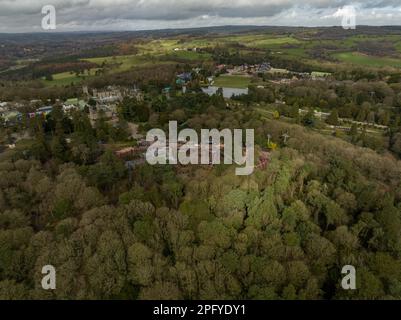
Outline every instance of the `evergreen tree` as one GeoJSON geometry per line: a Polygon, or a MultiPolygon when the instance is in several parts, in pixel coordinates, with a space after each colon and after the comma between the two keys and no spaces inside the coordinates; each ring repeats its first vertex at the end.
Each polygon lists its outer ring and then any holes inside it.
{"type": "Polygon", "coordinates": [[[337,109],[334,109],[330,114],[326,121],[329,124],[334,126],[338,126],[339,124],[339,118],[337,109]]]}

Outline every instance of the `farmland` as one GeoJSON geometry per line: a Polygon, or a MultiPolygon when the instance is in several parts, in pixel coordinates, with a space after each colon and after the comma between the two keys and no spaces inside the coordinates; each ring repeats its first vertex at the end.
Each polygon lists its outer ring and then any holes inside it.
{"type": "Polygon", "coordinates": [[[95,76],[97,71],[101,69],[95,68],[89,70],[89,72],[77,74],[73,72],[65,72],[52,75],[52,80],[48,80],[44,79],[42,80],[45,85],[48,86],[61,86],[80,83],[86,79],[90,78],[95,76]]]}
{"type": "Polygon", "coordinates": [[[230,75],[224,76],[226,75],[222,76],[220,76],[215,80],[214,85],[215,86],[219,87],[240,88],[247,88],[248,86],[251,82],[251,78],[250,77],[240,76],[230,75]]]}
{"type": "Polygon", "coordinates": [[[342,62],[350,64],[366,66],[375,67],[392,67],[401,68],[401,59],[390,58],[386,57],[378,57],[370,56],[363,54],[355,52],[346,52],[333,55],[342,62]]]}
{"type": "MultiPolygon", "coordinates": [[[[356,67],[368,67],[373,70],[384,67],[396,69],[401,68],[401,40],[395,35],[378,35],[370,37],[363,34],[349,36],[334,40],[330,40],[318,37],[312,31],[301,35],[295,32],[283,34],[250,32],[243,34],[221,35],[217,34],[204,37],[195,36],[177,37],[165,37],[148,40],[143,39],[125,44],[119,45],[117,52],[122,52],[120,54],[81,58],[79,61],[95,64],[89,71],[80,72],[70,71],[52,74],[52,80],[41,80],[45,86],[62,86],[80,83],[99,74],[116,74],[132,70],[140,66],[144,67],[172,63],[212,63],[214,56],[209,52],[217,48],[225,48],[231,54],[238,54],[243,56],[268,54],[272,60],[288,61],[294,64],[302,63],[309,67],[309,71],[334,72],[338,70],[345,70],[351,66],[356,67]]],[[[216,80],[216,85],[243,88],[249,86],[250,80],[239,77],[222,77],[216,80]]],[[[275,69],[286,69],[284,65],[280,64],[275,69]]],[[[23,66],[21,72],[29,66],[23,66]]]]}

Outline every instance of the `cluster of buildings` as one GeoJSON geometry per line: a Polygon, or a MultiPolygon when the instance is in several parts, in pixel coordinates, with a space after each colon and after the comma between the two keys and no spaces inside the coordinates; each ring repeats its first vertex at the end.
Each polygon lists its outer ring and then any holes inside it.
{"type": "MultiPolygon", "coordinates": [[[[239,66],[235,66],[231,69],[227,69],[228,74],[243,75],[252,75],[269,72],[272,68],[270,64],[271,63],[264,62],[260,64],[252,64],[254,65],[244,64],[239,66]]],[[[222,69],[226,67],[223,65],[219,67],[223,68],[222,69]]]]}
{"type": "Polygon", "coordinates": [[[138,100],[142,101],[144,98],[143,94],[136,86],[132,87],[108,86],[101,90],[93,89],[90,95],[88,88],[84,86],[83,91],[88,99],[92,99],[96,102],[96,106],[98,110],[109,111],[114,112],[118,104],[126,97],[134,98],[134,97],[138,100]]]}
{"type": "Polygon", "coordinates": [[[179,85],[184,85],[191,81],[192,79],[192,73],[190,72],[183,72],[185,73],[178,74],[176,78],[176,84],[179,85]]]}
{"type": "Polygon", "coordinates": [[[150,144],[149,142],[143,139],[142,139],[137,142],[137,146],[133,147],[129,147],[121,149],[115,152],[115,154],[118,158],[123,159],[131,159],[140,157],[145,158],[145,154],[150,144]]]}
{"type": "Polygon", "coordinates": [[[314,80],[320,80],[322,81],[326,79],[330,76],[331,76],[331,73],[319,72],[312,72],[310,75],[311,79],[314,80]]]}
{"type": "Polygon", "coordinates": [[[124,98],[135,98],[140,101],[143,101],[144,97],[143,92],[135,86],[131,87],[113,86],[108,86],[100,90],[94,88],[91,94],[87,87],[83,87],[83,91],[88,100],[92,99],[97,104],[89,108],[89,117],[92,124],[95,122],[98,117],[98,111],[101,111],[105,113],[106,117],[114,119],[116,118],[118,105],[122,102],[124,98]]]}
{"type": "Polygon", "coordinates": [[[200,50],[201,49],[196,47],[192,48],[183,48],[177,47],[173,50],[174,52],[185,51],[196,52],[200,50]]]}
{"type": "MultiPolygon", "coordinates": [[[[6,126],[10,126],[14,125],[22,121],[24,115],[28,118],[34,118],[40,116],[46,116],[53,111],[53,105],[47,105],[34,109],[36,105],[44,103],[39,100],[32,100],[26,104],[7,102],[0,102],[0,118],[2,118],[6,126]],[[25,109],[33,109],[35,110],[30,112],[23,111],[25,109]]],[[[56,103],[60,103],[64,112],[67,113],[73,110],[82,110],[88,105],[84,100],[80,100],[76,98],[66,100],[63,104],[59,101],[56,101],[56,103]]]]}
{"type": "Polygon", "coordinates": [[[123,93],[122,92],[119,88],[111,86],[110,86],[102,90],[93,89],[92,97],[97,103],[102,104],[113,103],[122,101],[123,97],[123,93]]]}
{"type": "Polygon", "coordinates": [[[299,80],[304,80],[323,81],[327,79],[327,78],[331,76],[331,73],[321,72],[313,72],[309,73],[305,72],[298,72],[281,69],[272,69],[271,72],[272,73],[276,75],[281,75],[285,74],[288,76],[275,81],[278,83],[284,84],[286,83],[290,83],[299,80]]]}
{"type": "MultiPolygon", "coordinates": [[[[247,77],[261,73],[265,73],[269,72],[272,68],[270,64],[266,62],[262,62],[264,63],[251,65],[245,64],[229,68],[224,64],[216,66],[215,72],[216,74],[223,73],[227,73],[230,75],[247,76],[247,77]]],[[[199,74],[201,72],[201,68],[195,68],[190,72],[185,72],[181,73],[176,76],[176,84],[180,86],[185,87],[189,82],[193,80],[195,74],[199,74]]],[[[200,84],[203,86],[213,85],[214,81],[214,76],[210,76],[202,80],[200,84]]],[[[167,91],[170,88],[166,88],[167,91]]]]}
{"type": "MultiPolygon", "coordinates": [[[[368,122],[364,122],[356,121],[352,119],[340,118],[338,118],[339,122],[341,123],[356,124],[357,126],[364,127],[370,127],[375,128],[381,130],[386,130],[390,127],[384,125],[380,125],[375,123],[368,122]]],[[[327,119],[330,115],[330,113],[317,110],[314,110],[314,116],[318,119],[323,121],[327,119]]],[[[334,128],[347,130],[351,129],[349,127],[339,126],[332,126],[331,124],[330,128],[334,129],[334,128]]],[[[310,110],[300,109],[299,110],[300,114],[307,114],[310,110]]]]}
{"type": "MultiPolygon", "coordinates": [[[[135,97],[140,100],[143,100],[143,95],[141,91],[135,87],[130,88],[128,87],[108,86],[102,90],[93,89],[91,94],[89,91],[88,87],[83,87],[84,99],[75,98],[71,98],[64,101],[57,100],[56,104],[61,105],[62,109],[64,113],[69,113],[75,110],[83,111],[87,106],[93,115],[97,113],[95,112],[102,110],[111,115],[115,114],[118,104],[126,97],[135,97]],[[88,102],[91,98],[96,102],[96,106],[89,107],[88,102]]],[[[0,118],[4,120],[5,125],[10,126],[14,125],[22,121],[24,114],[29,118],[33,118],[39,116],[46,116],[53,111],[53,105],[45,105],[38,108],[34,106],[43,105],[42,100],[32,100],[24,104],[15,102],[0,102],[0,118]],[[30,112],[22,111],[25,110],[36,110],[30,112]]]]}
{"type": "Polygon", "coordinates": [[[84,109],[87,105],[87,103],[83,100],[81,100],[77,98],[72,98],[67,100],[66,100],[64,104],[62,106],[63,111],[66,113],[67,113],[73,110],[84,110],[84,109]]]}
{"type": "Polygon", "coordinates": [[[0,118],[4,121],[6,125],[12,125],[22,120],[22,113],[18,111],[23,105],[19,103],[1,102],[0,103],[0,118]]]}
{"type": "MultiPolygon", "coordinates": [[[[160,159],[164,159],[168,162],[173,161],[177,162],[176,159],[171,158],[170,152],[170,148],[178,150],[184,145],[192,151],[197,151],[198,157],[198,163],[202,163],[202,155],[209,154],[209,160],[208,165],[212,166],[216,157],[220,157],[221,163],[224,164],[224,150],[225,146],[223,142],[214,147],[211,142],[209,143],[195,143],[191,144],[181,141],[173,143],[166,139],[166,147],[159,149],[161,153],[153,155],[160,159]]],[[[128,147],[115,151],[115,155],[126,162],[127,167],[132,169],[137,165],[144,164],[146,161],[146,153],[149,147],[152,143],[145,140],[145,139],[138,140],[138,145],[134,147],[128,147]]],[[[257,162],[255,163],[255,167],[263,170],[266,169],[270,161],[270,153],[262,150],[258,152],[257,162]]],[[[242,152],[246,152],[245,147],[242,152]]]]}
{"type": "MultiPolygon", "coordinates": [[[[193,68],[191,72],[185,72],[181,73],[176,76],[176,84],[180,86],[185,86],[196,77],[201,73],[202,69],[198,67],[197,68],[193,68]]],[[[204,77],[199,78],[201,79],[200,84],[202,85],[206,85],[206,86],[210,85],[214,82],[214,78],[215,77],[211,76],[204,79],[204,77]]]]}
{"type": "Polygon", "coordinates": [[[97,104],[108,104],[121,102],[125,97],[135,97],[140,100],[144,99],[142,93],[136,86],[132,87],[108,86],[101,90],[96,89],[92,89],[92,94],[90,94],[88,87],[84,86],[83,91],[84,94],[88,99],[91,98],[96,101],[97,104]]]}
{"type": "Polygon", "coordinates": [[[297,72],[284,69],[277,69],[272,67],[270,63],[264,62],[260,64],[249,65],[251,64],[245,64],[228,68],[225,64],[216,67],[217,72],[224,73],[228,73],[229,75],[250,76],[269,73],[275,79],[270,81],[279,84],[288,84],[298,80],[306,79],[304,80],[322,81],[326,79],[331,76],[331,73],[323,72],[317,72],[317,71],[309,73],[303,72],[297,72]]]}

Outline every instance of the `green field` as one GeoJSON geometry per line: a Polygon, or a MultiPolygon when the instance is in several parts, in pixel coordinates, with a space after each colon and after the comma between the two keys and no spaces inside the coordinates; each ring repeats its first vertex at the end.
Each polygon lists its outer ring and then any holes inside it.
{"type": "Polygon", "coordinates": [[[343,62],[358,65],[363,65],[373,67],[392,67],[401,68],[401,59],[382,57],[378,57],[370,56],[355,52],[347,52],[343,53],[333,54],[336,58],[343,62]]]}
{"type": "Polygon", "coordinates": [[[183,44],[179,44],[179,40],[175,39],[163,39],[161,40],[156,40],[150,41],[146,43],[137,45],[136,46],[139,50],[139,54],[146,54],[159,55],[168,53],[172,52],[175,48],[183,48],[184,46],[183,44]]]}
{"type": "Polygon", "coordinates": [[[83,60],[97,64],[100,67],[91,69],[89,73],[82,74],[78,76],[73,72],[66,72],[55,74],[53,74],[53,80],[49,80],[41,79],[46,86],[62,86],[69,85],[73,83],[78,83],[88,78],[95,76],[96,71],[101,70],[107,73],[116,73],[130,70],[135,67],[156,64],[164,64],[174,62],[177,60],[200,61],[207,60],[211,58],[210,54],[201,53],[190,51],[173,51],[173,49],[167,53],[161,50],[158,53],[150,54],[150,50],[156,50],[154,47],[154,42],[148,47],[149,51],[145,54],[135,55],[127,55],[115,56],[88,58],[83,60]]]}
{"type": "Polygon", "coordinates": [[[193,38],[183,42],[169,42],[165,43],[165,40],[159,42],[162,44],[155,48],[153,43],[142,46],[143,52],[155,52],[168,49],[172,50],[176,47],[181,48],[188,48],[199,47],[197,48],[213,47],[217,45],[222,45],[236,42],[251,48],[255,47],[260,48],[268,48],[273,47],[278,48],[284,45],[291,44],[299,44],[304,43],[299,40],[290,36],[280,36],[260,34],[249,34],[245,35],[239,35],[220,37],[221,36],[206,38],[193,38]]]}
{"type": "Polygon", "coordinates": [[[157,53],[151,54],[150,53],[138,55],[131,55],[119,56],[107,57],[93,58],[85,59],[85,61],[95,63],[101,67],[107,69],[112,72],[122,72],[127,71],[135,67],[140,66],[145,66],[157,63],[160,64],[166,63],[173,62],[177,59],[181,60],[182,59],[190,61],[205,60],[209,59],[211,56],[207,54],[189,51],[174,51],[172,50],[167,53],[161,51],[157,53]]]}
{"type": "Polygon", "coordinates": [[[128,55],[124,56],[112,56],[108,57],[90,58],[84,60],[86,61],[96,63],[100,68],[92,68],[89,73],[77,75],[73,72],[66,72],[55,74],[53,74],[53,81],[42,79],[43,83],[47,86],[62,86],[79,83],[84,80],[95,76],[97,70],[102,70],[109,72],[114,73],[127,71],[137,66],[144,66],[155,63],[167,63],[165,62],[160,62],[158,59],[143,55],[144,56],[132,55],[128,55]]]}
{"type": "Polygon", "coordinates": [[[279,73],[277,74],[286,74],[290,72],[290,71],[286,69],[272,68],[267,72],[273,74],[279,73]]]}
{"type": "Polygon", "coordinates": [[[253,46],[261,48],[267,48],[280,46],[288,44],[298,44],[302,43],[298,40],[294,38],[290,37],[281,37],[277,38],[270,38],[254,39],[256,40],[250,43],[253,46]]]}
{"type": "Polygon", "coordinates": [[[42,82],[47,86],[62,86],[69,85],[73,83],[75,84],[80,82],[84,80],[95,76],[96,72],[100,68],[94,68],[89,71],[89,73],[85,71],[85,74],[80,74],[79,77],[76,73],[72,72],[66,72],[55,74],[53,74],[53,80],[48,80],[42,79],[42,82]]]}
{"type": "Polygon", "coordinates": [[[273,46],[279,46],[287,44],[297,44],[301,42],[295,38],[287,36],[282,36],[260,35],[256,35],[250,34],[252,35],[243,35],[226,37],[220,40],[227,42],[237,42],[244,45],[252,47],[259,47],[261,48],[273,46]]]}
{"type": "Polygon", "coordinates": [[[123,56],[115,56],[95,58],[84,59],[86,61],[98,64],[101,67],[110,68],[114,72],[121,72],[129,70],[134,67],[140,65],[145,65],[152,62],[153,60],[156,61],[156,59],[152,59],[145,56],[131,55],[127,55],[123,56]]]}
{"type": "Polygon", "coordinates": [[[211,55],[207,53],[201,53],[190,51],[176,51],[172,53],[171,53],[165,56],[172,60],[179,59],[187,60],[191,61],[206,60],[211,59],[211,55]]]}
{"type": "Polygon", "coordinates": [[[251,77],[237,76],[221,75],[215,79],[213,86],[219,87],[238,88],[247,88],[251,82],[251,77]]]}

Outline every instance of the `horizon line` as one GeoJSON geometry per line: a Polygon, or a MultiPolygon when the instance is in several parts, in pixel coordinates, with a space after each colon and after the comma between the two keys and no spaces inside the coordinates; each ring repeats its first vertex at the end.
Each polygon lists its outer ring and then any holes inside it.
{"type": "MultiPolygon", "coordinates": [[[[17,34],[21,35],[26,34],[56,34],[87,33],[114,33],[145,32],[168,31],[174,31],[197,30],[204,29],[237,27],[250,28],[294,28],[292,29],[301,28],[313,29],[316,28],[339,28],[343,29],[341,25],[334,25],[326,26],[328,25],[316,26],[308,26],[300,25],[296,26],[282,25],[237,25],[217,25],[209,26],[193,27],[171,28],[145,29],[129,30],[120,30],[116,29],[112,30],[73,30],[69,31],[65,30],[61,31],[54,30],[32,31],[0,32],[1,35],[10,35],[17,34]]],[[[401,24],[397,25],[356,25],[356,29],[351,30],[354,31],[359,27],[382,28],[387,28],[400,27],[401,29],[401,24]]]]}

